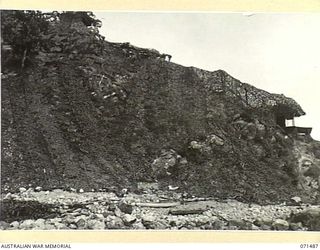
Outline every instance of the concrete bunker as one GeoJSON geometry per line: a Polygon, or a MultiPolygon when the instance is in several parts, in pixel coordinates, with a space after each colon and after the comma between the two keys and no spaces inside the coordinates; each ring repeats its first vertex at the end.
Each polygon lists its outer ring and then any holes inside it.
{"type": "Polygon", "coordinates": [[[290,106],[282,105],[278,105],[275,110],[275,120],[277,125],[284,130],[285,133],[288,134],[295,136],[307,136],[311,135],[312,127],[300,127],[295,125],[295,117],[300,117],[301,115],[294,111],[290,106]]]}

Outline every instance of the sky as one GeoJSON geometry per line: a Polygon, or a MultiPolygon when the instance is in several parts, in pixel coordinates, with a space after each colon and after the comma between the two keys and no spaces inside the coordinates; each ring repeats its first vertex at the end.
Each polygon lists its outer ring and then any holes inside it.
{"type": "Polygon", "coordinates": [[[107,41],[118,42],[129,42],[136,46],[146,48],[153,48],[161,52],[172,55],[171,61],[186,66],[192,66],[211,71],[222,69],[241,81],[273,93],[283,94],[296,100],[302,107],[306,115],[295,119],[296,126],[313,127],[312,137],[320,141],[320,13],[247,13],[163,12],[95,12],[96,17],[102,21],[102,27],[99,32],[105,36],[107,41]]]}

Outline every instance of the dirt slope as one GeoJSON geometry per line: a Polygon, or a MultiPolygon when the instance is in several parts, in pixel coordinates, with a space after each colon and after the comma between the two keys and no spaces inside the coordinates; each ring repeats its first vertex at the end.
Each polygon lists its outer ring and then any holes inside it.
{"type": "MultiPolygon", "coordinates": [[[[298,195],[309,201],[317,201],[319,189],[314,189],[312,194],[307,190],[299,188],[298,156],[294,152],[295,139],[286,136],[276,123],[272,112],[281,105],[289,107],[296,116],[304,114],[300,106],[291,99],[259,90],[235,79],[223,71],[208,72],[191,67],[184,67],[161,59],[156,52],[127,45],[105,42],[100,53],[70,53],[45,51],[36,56],[29,66],[21,71],[7,69],[2,78],[2,155],[1,184],[4,190],[12,190],[22,186],[40,186],[46,189],[59,188],[71,188],[119,190],[126,188],[136,191],[138,181],[157,181],[166,189],[168,185],[177,186],[181,190],[191,194],[224,198],[232,197],[244,201],[266,203],[282,201],[298,195]]],[[[318,162],[314,164],[317,171],[320,167],[318,162]]]]}

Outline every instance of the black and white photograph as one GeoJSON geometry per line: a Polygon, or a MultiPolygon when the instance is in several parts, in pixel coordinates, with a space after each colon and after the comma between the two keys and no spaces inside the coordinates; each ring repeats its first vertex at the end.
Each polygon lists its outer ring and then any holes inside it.
{"type": "Polygon", "coordinates": [[[97,11],[1,10],[1,175],[0,230],[191,230],[266,231],[320,231],[320,44],[320,13],[211,12],[97,11]]]}

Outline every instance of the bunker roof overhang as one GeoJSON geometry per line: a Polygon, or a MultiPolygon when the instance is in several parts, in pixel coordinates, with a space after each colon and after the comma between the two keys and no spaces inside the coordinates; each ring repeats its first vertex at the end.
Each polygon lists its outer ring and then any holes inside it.
{"type": "Polygon", "coordinates": [[[282,117],[286,119],[293,119],[295,117],[299,117],[306,114],[305,113],[303,110],[298,110],[292,107],[280,104],[274,107],[274,111],[276,115],[277,116],[282,117]]]}
{"type": "Polygon", "coordinates": [[[274,111],[277,116],[280,116],[285,118],[286,119],[292,119],[295,117],[299,117],[303,115],[305,115],[305,113],[301,107],[294,99],[286,97],[283,95],[275,95],[276,103],[276,104],[273,108],[274,111]]]}

